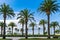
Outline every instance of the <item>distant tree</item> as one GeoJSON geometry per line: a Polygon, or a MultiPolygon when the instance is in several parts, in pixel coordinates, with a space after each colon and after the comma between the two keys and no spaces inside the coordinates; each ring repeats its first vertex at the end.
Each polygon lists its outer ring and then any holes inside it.
{"type": "Polygon", "coordinates": [[[0,22],[1,30],[1,35],[3,35],[3,33],[2,32],[4,31],[2,31],[4,26],[3,27],[4,23],[2,22],[0,22]]]}
{"type": "Polygon", "coordinates": [[[46,30],[45,25],[46,23],[47,25],[47,21],[43,19],[41,21],[40,19],[39,25],[43,25],[43,36],[45,33],[45,28],[46,30]]]}
{"type": "Polygon", "coordinates": [[[51,22],[50,27],[51,25],[54,29],[54,37],[55,35],[55,27],[59,25],[59,23],[55,21],[56,22],[51,22]]]}
{"type": "Polygon", "coordinates": [[[24,33],[24,19],[20,19],[18,23],[22,24],[22,37],[24,35],[23,31],[24,33]]]}
{"type": "Polygon", "coordinates": [[[34,28],[36,25],[36,23],[32,22],[28,25],[31,27],[32,27],[33,34],[34,36],[34,28]]]}
{"type": "Polygon", "coordinates": [[[7,25],[12,27],[12,36],[13,34],[13,27],[15,27],[17,25],[13,22],[11,22],[7,25]]]}

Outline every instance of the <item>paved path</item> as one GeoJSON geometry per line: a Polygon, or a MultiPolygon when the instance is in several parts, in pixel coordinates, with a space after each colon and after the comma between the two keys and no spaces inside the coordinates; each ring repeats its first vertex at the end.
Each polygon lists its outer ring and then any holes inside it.
{"type": "MultiPolygon", "coordinates": [[[[6,39],[18,40],[22,38],[26,38],[24,37],[6,37],[6,39]]],[[[30,38],[48,38],[46,37],[27,37],[30,38]]],[[[1,36],[0,38],[2,38],[1,36]]]]}
{"type": "MultiPolygon", "coordinates": [[[[22,38],[26,38],[24,37],[6,37],[7,39],[18,40],[22,38]]],[[[30,38],[48,38],[46,37],[27,37],[30,38]]]]}
{"type": "Polygon", "coordinates": [[[19,37],[6,37],[7,39],[18,40],[21,38],[19,37]]]}

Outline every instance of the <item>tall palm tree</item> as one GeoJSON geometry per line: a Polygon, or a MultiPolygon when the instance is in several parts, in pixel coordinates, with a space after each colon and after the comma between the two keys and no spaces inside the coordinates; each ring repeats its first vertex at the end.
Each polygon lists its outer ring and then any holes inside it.
{"type": "Polygon", "coordinates": [[[45,34],[45,24],[47,24],[47,21],[43,19],[41,19],[39,23],[39,25],[43,25],[43,34],[45,34]]]}
{"type": "Polygon", "coordinates": [[[4,19],[4,30],[3,39],[5,39],[5,35],[6,31],[5,33],[6,22],[6,18],[9,17],[11,18],[13,16],[14,18],[14,14],[15,16],[13,9],[12,11],[12,7],[11,9],[10,6],[5,4],[5,3],[1,5],[0,8],[0,14],[2,14],[4,19]]]}
{"type": "Polygon", "coordinates": [[[57,11],[59,11],[59,7],[58,3],[55,3],[58,1],[54,0],[44,0],[41,4],[38,9],[39,12],[45,12],[48,18],[47,17],[48,21],[48,38],[50,38],[50,26],[49,28],[50,24],[49,26],[50,22],[50,14],[55,13],[57,11]]]}
{"type": "Polygon", "coordinates": [[[29,19],[31,22],[33,18],[34,21],[34,19],[33,15],[28,9],[24,9],[23,11],[22,9],[18,15],[20,16],[16,19],[20,18],[24,19],[25,25],[25,30],[26,28],[25,35],[26,40],[28,38],[27,35],[27,27],[29,19]]]}
{"type": "Polygon", "coordinates": [[[59,25],[59,23],[55,21],[56,22],[51,22],[51,24],[50,24],[54,29],[54,37],[55,35],[55,27],[59,25]]]}
{"type": "Polygon", "coordinates": [[[2,22],[0,22],[1,30],[1,36],[3,33],[2,32],[4,23],[2,22]]]}
{"type": "Polygon", "coordinates": [[[17,25],[13,22],[11,22],[7,25],[12,27],[12,36],[13,34],[13,28],[17,25]]]}
{"type": "Polygon", "coordinates": [[[36,23],[32,22],[28,25],[31,27],[32,27],[33,35],[34,37],[34,28],[36,25],[36,23]]]}
{"type": "Polygon", "coordinates": [[[23,27],[24,29],[24,19],[20,19],[18,23],[22,24],[22,36],[25,34],[23,33],[24,31],[23,27]]]}

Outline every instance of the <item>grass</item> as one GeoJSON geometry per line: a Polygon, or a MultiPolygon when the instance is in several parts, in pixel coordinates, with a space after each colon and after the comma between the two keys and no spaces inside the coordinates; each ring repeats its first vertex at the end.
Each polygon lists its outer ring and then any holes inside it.
{"type": "Polygon", "coordinates": [[[0,39],[1,40],[12,40],[10,39],[0,39]]]}
{"type": "Polygon", "coordinates": [[[53,39],[48,39],[36,38],[31,38],[27,39],[19,39],[22,40],[60,40],[60,39],[55,39],[57,38],[53,39]]]}

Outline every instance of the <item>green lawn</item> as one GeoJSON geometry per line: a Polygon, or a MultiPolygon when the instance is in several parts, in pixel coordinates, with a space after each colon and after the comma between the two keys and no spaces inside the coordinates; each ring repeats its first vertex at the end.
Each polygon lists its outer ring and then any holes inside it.
{"type": "Polygon", "coordinates": [[[12,40],[10,39],[0,39],[1,40],[12,40]]]}
{"type": "Polygon", "coordinates": [[[60,40],[60,39],[47,39],[35,38],[31,38],[29,39],[19,39],[22,40],[60,40]]]}

